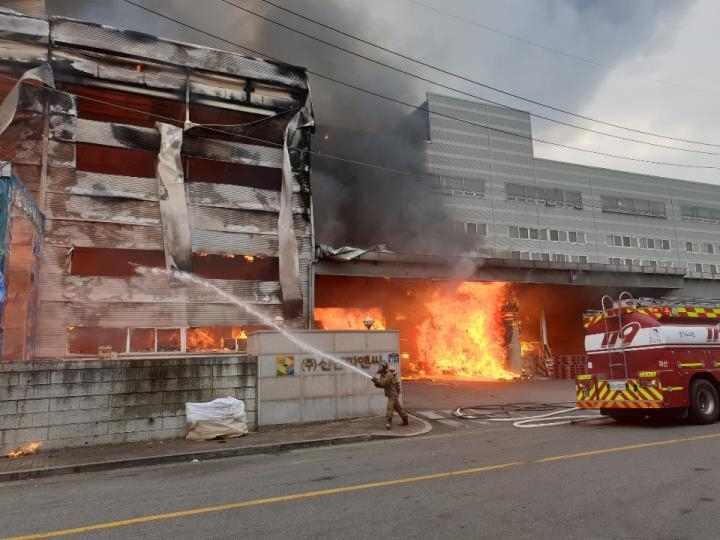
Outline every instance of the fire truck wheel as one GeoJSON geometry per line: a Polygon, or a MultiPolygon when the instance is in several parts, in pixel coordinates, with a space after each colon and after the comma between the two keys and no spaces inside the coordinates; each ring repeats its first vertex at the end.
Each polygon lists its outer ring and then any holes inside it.
{"type": "Polygon", "coordinates": [[[689,417],[692,422],[698,424],[708,424],[716,422],[720,414],[720,399],[716,388],[710,381],[700,378],[692,381],[690,388],[690,400],[689,417]]]}

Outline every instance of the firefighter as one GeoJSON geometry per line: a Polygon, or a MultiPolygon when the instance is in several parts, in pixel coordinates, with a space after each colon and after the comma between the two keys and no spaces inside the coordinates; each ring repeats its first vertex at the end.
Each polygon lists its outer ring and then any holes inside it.
{"type": "Polygon", "coordinates": [[[372,382],[376,387],[384,389],[384,393],[387,398],[386,421],[386,429],[391,429],[392,425],[392,420],[394,412],[398,413],[402,420],[402,425],[408,425],[409,421],[408,414],[401,405],[399,396],[400,392],[400,385],[395,371],[390,369],[387,363],[382,363],[379,368],[376,376],[372,378],[372,382]]]}

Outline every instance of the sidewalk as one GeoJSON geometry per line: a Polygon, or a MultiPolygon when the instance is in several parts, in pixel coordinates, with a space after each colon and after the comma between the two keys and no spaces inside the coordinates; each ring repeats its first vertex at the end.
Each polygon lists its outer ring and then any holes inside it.
{"type": "Polygon", "coordinates": [[[20,480],[84,472],[212,459],[254,454],[275,454],[295,449],[416,436],[429,432],[432,428],[428,422],[412,415],[408,426],[401,426],[396,417],[392,431],[384,429],[384,416],[266,430],[231,439],[196,442],[180,439],[65,449],[43,450],[42,446],[37,454],[13,459],[0,457],[0,482],[20,480]]]}

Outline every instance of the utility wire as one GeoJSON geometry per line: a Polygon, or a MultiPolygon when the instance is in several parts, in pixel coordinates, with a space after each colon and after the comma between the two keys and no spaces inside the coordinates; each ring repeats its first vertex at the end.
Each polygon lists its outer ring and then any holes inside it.
{"type": "MultiPolygon", "coordinates": [[[[599,120],[556,107],[503,90],[396,51],[333,27],[289,9],[269,0],[259,0],[265,3],[285,12],[351,39],[424,67],[438,72],[516,99],[586,120],[628,131],[676,141],[720,148],[720,144],[716,144],[679,138],[635,129],[599,120]]],[[[460,94],[505,108],[512,108],[507,105],[410,72],[401,68],[396,67],[351,50],[289,26],[228,0],[219,1],[253,15],[265,21],[303,36],[375,64],[425,82],[460,94]]],[[[550,117],[535,113],[529,112],[530,116],[576,129],[630,142],[663,148],[695,153],[711,155],[720,155],[720,153],[689,149],[654,143],[625,137],[567,122],[550,117]]]]}
{"type": "MultiPolygon", "coordinates": [[[[337,161],[418,179],[438,180],[444,178],[468,178],[437,174],[429,174],[407,171],[351,159],[340,156],[293,146],[288,146],[288,150],[293,150],[321,158],[325,158],[337,161]]],[[[166,121],[178,127],[184,127],[184,122],[174,118],[127,106],[69,92],[50,87],[44,87],[49,91],[87,101],[126,111],[140,114],[166,121]]],[[[217,124],[196,124],[200,128],[221,134],[262,143],[279,148],[284,148],[285,145],[269,140],[219,129],[217,124]]],[[[495,189],[491,181],[488,192],[492,198],[494,193],[501,195],[508,195],[506,189],[495,189]]],[[[603,206],[592,205],[582,202],[582,209],[591,209],[604,210],[603,206]]],[[[17,82],[19,78],[0,73],[0,78],[17,82]]],[[[237,124],[242,126],[256,124],[262,121],[256,121],[245,124],[237,124]]],[[[668,250],[653,250],[664,253],[668,250]]],[[[535,201],[528,204],[539,205],[535,201]]],[[[232,125],[226,125],[223,127],[232,127],[232,125]]],[[[482,182],[488,182],[484,178],[482,182]]]]}
{"type": "MultiPolygon", "coordinates": [[[[601,156],[643,163],[694,169],[720,170],[718,166],[665,162],[643,159],[591,150],[537,138],[508,131],[445,114],[433,111],[426,107],[419,106],[360,87],[307,69],[307,73],[332,82],[406,107],[425,112],[434,116],[445,118],[489,130],[496,133],[500,133],[521,139],[543,143],[563,148],[601,156]]],[[[201,29],[141,5],[131,0],[122,0],[127,3],[205,35],[274,61],[286,64],[288,63],[259,51],[255,50],[201,29]]]]}
{"type": "Polygon", "coordinates": [[[714,96],[718,96],[719,94],[685,85],[675,82],[652,78],[628,71],[623,70],[611,65],[583,57],[530,40],[521,36],[497,29],[480,23],[475,20],[469,19],[427,4],[418,0],[406,0],[406,1],[457,21],[463,22],[481,29],[507,37],[540,49],[611,71],[661,84],[705,94],[714,96]]]}

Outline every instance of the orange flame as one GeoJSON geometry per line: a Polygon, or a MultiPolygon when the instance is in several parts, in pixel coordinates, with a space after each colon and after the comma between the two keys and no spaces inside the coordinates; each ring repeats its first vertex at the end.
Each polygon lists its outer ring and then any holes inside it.
{"type": "Polygon", "coordinates": [[[27,455],[32,455],[36,454],[41,445],[41,442],[32,442],[22,448],[17,449],[5,455],[9,458],[16,458],[27,455]]]}
{"type": "Polygon", "coordinates": [[[418,327],[417,342],[421,363],[436,374],[469,379],[494,379],[512,378],[516,375],[506,368],[507,356],[503,318],[509,287],[507,283],[488,283],[464,282],[449,290],[444,288],[435,292],[431,300],[424,303],[431,316],[418,327]]]}
{"type": "Polygon", "coordinates": [[[363,320],[367,317],[371,317],[374,321],[371,329],[376,330],[383,330],[387,329],[382,310],[379,308],[343,308],[330,307],[326,308],[315,308],[315,319],[324,330],[366,330],[363,320]]]}
{"type": "Polygon", "coordinates": [[[247,340],[247,336],[244,328],[238,327],[209,326],[207,327],[193,327],[187,329],[186,340],[188,352],[207,351],[236,351],[236,340],[247,340]]]}
{"type": "Polygon", "coordinates": [[[246,261],[251,263],[254,262],[255,258],[254,256],[246,255],[245,254],[244,258],[246,261]]]}
{"type": "Polygon", "coordinates": [[[235,339],[247,340],[247,335],[244,329],[243,328],[239,328],[233,327],[231,331],[231,336],[234,340],[235,339]]]}

